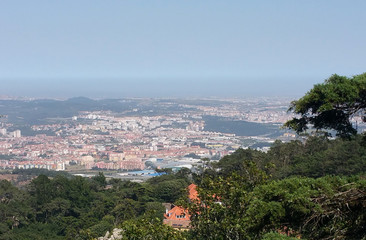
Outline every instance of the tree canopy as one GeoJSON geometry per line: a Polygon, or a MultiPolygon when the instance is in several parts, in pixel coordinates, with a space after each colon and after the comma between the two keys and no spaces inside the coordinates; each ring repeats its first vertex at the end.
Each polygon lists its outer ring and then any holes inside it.
{"type": "Polygon", "coordinates": [[[308,129],[309,125],[311,125],[316,129],[335,130],[340,137],[348,137],[357,133],[357,129],[352,124],[351,120],[353,117],[360,116],[365,123],[366,121],[365,113],[366,107],[366,73],[365,73],[351,77],[341,76],[335,74],[325,80],[325,82],[321,84],[317,84],[300,99],[292,102],[290,106],[289,111],[300,115],[300,118],[294,118],[284,124],[286,126],[300,133],[308,129]]]}

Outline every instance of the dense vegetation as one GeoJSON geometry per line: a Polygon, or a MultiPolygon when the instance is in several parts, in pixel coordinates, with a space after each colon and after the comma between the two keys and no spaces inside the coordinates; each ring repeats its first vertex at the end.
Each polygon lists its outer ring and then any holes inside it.
{"type": "Polygon", "coordinates": [[[107,182],[105,177],[102,173],[90,179],[79,177],[68,177],[61,175],[50,178],[43,174],[32,180],[25,190],[18,189],[5,180],[0,182],[0,239],[91,239],[100,236],[104,236],[105,232],[115,226],[122,224],[127,220],[144,218],[160,222],[165,210],[161,202],[173,202],[178,198],[183,196],[185,192],[180,190],[185,188],[189,182],[180,171],[174,175],[168,175],[153,179],[143,184],[113,179],[107,182]]]}

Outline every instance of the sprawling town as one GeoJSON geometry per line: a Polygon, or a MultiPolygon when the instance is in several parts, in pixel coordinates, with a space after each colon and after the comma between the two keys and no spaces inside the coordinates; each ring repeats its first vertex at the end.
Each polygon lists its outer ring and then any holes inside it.
{"type": "MultiPolygon", "coordinates": [[[[0,169],[19,169],[42,168],[53,170],[81,171],[94,170],[116,170],[122,176],[134,173],[138,170],[152,170],[162,168],[178,168],[186,167],[191,169],[199,165],[203,158],[217,160],[239,148],[252,147],[262,151],[268,150],[269,144],[278,139],[285,141],[296,138],[294,133],[284,130],[275,136],[269,134],[255,135],[235,134],[235,132],[223,132],[207,129],[206,117],[212,117],[255,123],[255,128],[259,128],[263,123],[279,129],[292,116],[286,112],[290,101],[281,99],[264,99],[259,105],[257,100],[248,99],[244,100],[226,100],[220,105],[210,104],[200,104],[178,103],[180,111],[166,111],[161,114],[143,114],[138,107],[122,112],[114,112],[109,110],[87,111],[81,111],[76,115],[46,124],[29,125],[34,134],[29,136],[23,135],[21,129],[15,129],[13,123],[4,115],[0,120],[0,169]]],[[[162,108],[172,104],[168,101],[158,106],[162,108]]]]}

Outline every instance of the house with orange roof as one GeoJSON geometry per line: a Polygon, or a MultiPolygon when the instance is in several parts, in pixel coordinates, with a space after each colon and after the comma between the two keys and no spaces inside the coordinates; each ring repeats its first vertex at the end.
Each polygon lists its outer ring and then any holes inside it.
{"type": "MultiPolygon", "coordinates": [[[[175,206],[169,210],[168,209],[164,215],[165,219],[164,218],[163,223],[177,229],[185,230],[189,228],[190,222],[190,217],[191,217],[188,211],[189,210],[179,206],[175,206]]],[[[188,198],[191,200],[197,200],[198,198],[198,194],[196,188],[197,186],[194,184],[192,184],[187,187],[188,193],[188,198]]]]}

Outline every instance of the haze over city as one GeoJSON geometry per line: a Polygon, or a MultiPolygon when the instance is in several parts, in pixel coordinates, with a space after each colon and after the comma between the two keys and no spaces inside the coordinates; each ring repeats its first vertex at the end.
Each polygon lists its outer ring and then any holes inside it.
{"type": "Polygon", "coordinates": [[[350,76],[364,72],[366,34],[364,30],[366,1],[259,1],[92,1],[88,0],[70,1],[0,1],[0,80],[1,84],[0,95],[39,97],[64,97],[83,96],[95,98],[142,97],[208,97],[285,96],[296,97],[302,95],[315,84],[322,82],[334,73],[350,76]]]}
{"type": "Polygon", "coordinates": [[[366,239],[366,31],[366,0],[282,0],[278,1],[220,0],[201,1],[185,0],[52,0],[2,0],[0,4],[0,239],[104,240],[129,239],[208,240],[224,239],[293,240],[366,239]]]}

